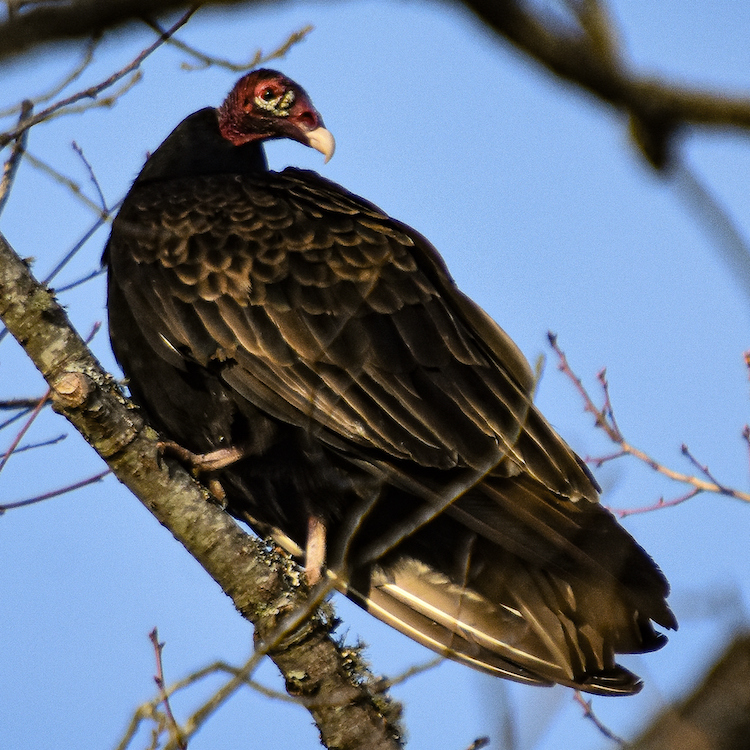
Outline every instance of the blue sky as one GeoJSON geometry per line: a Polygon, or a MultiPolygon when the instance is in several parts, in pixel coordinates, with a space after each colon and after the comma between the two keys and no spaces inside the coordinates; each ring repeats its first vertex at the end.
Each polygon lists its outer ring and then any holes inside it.
{"type": "MultiPolygon", "coordinates": [[[[628,440],[674,468],[692,470],[679,451],[682,443],[726,485],[748,488],[748,454],[740,433],[748,418],[748,375],[741,356],[748,347],[749,296],[742,290],[711,233],[691,211],[678,186],[652,173],[629,146],[625,118],[567,84],[559,82],[489,35],[471,16],[444,4],[366,3],[298,4],[257,11],[203,10],[180,36],[198,47],[239,61],[277,45],[292,31],[312,22],[316,30],[276,66],[305,87],[337,140],[337,156],[326,166],[318,153],[295,144],[272,143],[268,153],[274,169],[292,164],[317,170],[418,229],[441,251],[460,287],[497,319],[531,360],[548,357],[537,400],[549,420],[581,455],[603,455],[613,449],[594,429],[569,381],[557,371],[545,338],[552,328],[577,372],[597,396],[596,373],[606,365],[616,415],[628,440]]],[[[153,658],[147,632],[158,625],[169,680],[217,659],[240,663],[251,648],[251,631],[217,587],[126,490],[110,477],[102,484],[0,517],[0,747],[114,747],[136,705],[153,696],[153,658]]],[[[659,653],[622,660],[647,681],[642,695],[631,699],[594,699],[594,710],[619,734],[632,737],[650,714],[689,690],[735,628],[747,625],[750,602],[749,507],[736,501],[705,494],[679,507],[628,518],[624,523],[657,560],[673,584],[672,603],[682,627],[659,653]]],[[[222,70],[184,72],[182,53],[163,48],[145,63],[143,80],[114,107],[56,120],[32,131],[28,151],[73,177],[94,197],[85,169],[69,144],[75,139],[91,162],[110,205],[123,195],[145,158],[183,117],[202,106],[219,104],[237,76],[222,70]]],[[[457,665],[445,664],[393,690],[405,702],[411,748],[465,748],[476,736],[491,735],[495,749],[504,710],[513,717],[518,750],[608,746],[566,691],[525,688],[489,678],[457,665]]],[[[636,71],[740,93],[750,89],[750,6],[731,2],[611,2],[625,57],[636,71]]],[[[66,190],[27,164],[22,167],[0,228],[21,255],[33,256],[36,275],[42,278],[93,222],[95,216],[66,190]]],[[[192,741],[190,749],[244,747],[315,748],[316,735],[306,711],[245,691],[219,713],[192,741]]],[[[20,499],[96,473],[103,465],[62,419],[50,413],[38,420],[30,440],[69,433],[61,445],[14,456],[0,477],[2,502],[20,499]]],[[[741,232],[749,236],[750,149],[745,134],[705,129],[684,135],[679,152],[731,214],[741,232]]],[[[350,641],[363,638],[375,673],[394,674],[431,656],[340,598],[335,602],[350,641]]],[[[638,507],[682,494],[682,488],[625,458],[597,472],[607,506],[638,507]]],[[[22,58],[3,74],[2,106],[45,90],[78,58],[72,47],[22,58]]],[[[146,30],[134,29],[107,37],[84,81],[92,84],[121,66],[151,40],[146,30]]],[[[13,342],[0,346],[3,397],[41,395],[43,385],[13,342]]],[[[102,279],[60,297],[83,335],[105,317],[102,279]]],[[[107,230],[100,231],[55,282],[59,287],[97,267],[107,230]]],[[[218,681],[175,699],[177,715],[187,715],[218,681]]],[[[106,367],[115,367],[103,330],[92,345],[106,367]]],[[[279,686],[272,664],[259,672],[264,683],[279,686]]]]}

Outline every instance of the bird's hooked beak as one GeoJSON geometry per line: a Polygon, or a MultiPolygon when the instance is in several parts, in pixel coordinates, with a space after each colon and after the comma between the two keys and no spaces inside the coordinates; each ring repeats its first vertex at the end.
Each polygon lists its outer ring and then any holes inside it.
{"type": "Polygon", "coordinates": [[[308,145],[322,153],[325,156],[325,164],[331,159],[335,151],[335,140],[330,131],[323,127],[318,127],[305,133],[308,145]]]}

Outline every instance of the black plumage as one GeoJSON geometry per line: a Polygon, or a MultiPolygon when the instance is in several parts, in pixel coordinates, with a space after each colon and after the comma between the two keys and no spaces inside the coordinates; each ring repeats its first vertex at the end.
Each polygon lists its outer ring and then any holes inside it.
{"type": "Polygon", "coordinates": [[[311,576],[323,561],[319,543],[326,538],[328,568],[342,590],[379,617],[432,649],[492,673],[535,684],[563,683],[594,693],[627,694],[639,690],[639,679],[615,663],[615,654],[652,651],[666,641],[652,626],[677,627],[665,600],[669,586],[651,559],[598,503],[598,489],[588,470],[533,406],[531,369],[512,341],[483,311],[456,288],[436,250],[422,236],[369,203],[312,172],[289,168],[279,173],[268,171],[261,143],[269,138],[292,138],[332,155],[333,141],[303,89],[279,73],[262,69],[242,77],[220,109],[203,109],[184,120],[149,159],[121,207],[104,256],[109,268],[109,319],[113,349],[129,380],[130,392],[164,436],[196,454],[211,454],[210,475],[224,491],[229,511],[297,553],[307,547],[311,576]]]}

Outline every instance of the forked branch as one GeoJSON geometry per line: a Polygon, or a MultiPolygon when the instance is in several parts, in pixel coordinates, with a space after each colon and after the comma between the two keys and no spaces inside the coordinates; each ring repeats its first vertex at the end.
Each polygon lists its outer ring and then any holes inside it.
{"type": "Polygon", "coordinates": [[[644,451],[634,446],[626,440],[616,421],[610,397],[606,371],[602,370],[598,375],[603,394],[603,403],[601,407],[597,406],[580,379],[571,368],[564,352],[558,344],[556,335],[549,331],[548,339],[558,358],[558,368],[571,380],[584,401],[584,410],[594,416],[596,426],[601,429],[618,448],[617,452],[606,456],[585,459],[597,466],[625,455],[631,455],[655,471],[677,482],[683,483],[689,487],[689,492],[671,500],[660,499],[654,504],[641,508],[616,511],[620,517],[650,511],[655,509],[677,505],[703,492],[709,492],[724,495],[746,502],[750,502],[750,493],[729,487],[717,481],[706,466],[702,465],[694,458],[685,444],[680,447],[682,452],[703,477],[674,470],[657,461],[644,451]]]}

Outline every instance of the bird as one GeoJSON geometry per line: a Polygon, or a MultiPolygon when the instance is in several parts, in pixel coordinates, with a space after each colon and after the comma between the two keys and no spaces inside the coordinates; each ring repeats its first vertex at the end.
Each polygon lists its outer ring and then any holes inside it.
{"type": "Polygon", "coordinates": [[[640,691],[642,680],[617,662],[617,655],[655,651],[668,640],[659,628],[676,629],[677,622],[667,603],[669,583],[652,559],[599,501],[600,489],[590,470],[541,415],[532,401],[536,378],[521,351],[499,325],[457,287],[437,250],[420,233],[316,172],[292,167],[270,171],[262,144],[273,139],[290,139],[332,158],[336,142],[303,87],[277,71],[260,68],[240,77],[220,107],[206,107],[186,117],[146,161],[115,217],[103,257],[108,273],[108,313],[111,344],[134,400],[163,438],[164,451],[198,471],[229,513],[303,562],[310,584],[329,576],[341,592],[378,618],[437,653],[493,675],[533,685],[560,684],[594,694],[627,695],[640,691]]]}

